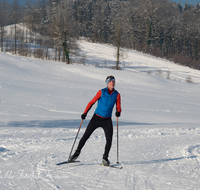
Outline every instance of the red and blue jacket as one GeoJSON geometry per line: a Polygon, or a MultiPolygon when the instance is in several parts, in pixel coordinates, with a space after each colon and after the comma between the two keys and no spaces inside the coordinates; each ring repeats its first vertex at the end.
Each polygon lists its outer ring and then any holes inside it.
{"type": "Polygon", "coordinates": [[[116,110],[121,113],[121,98],[119,93],[114,88],[111,92],[108,88],[104,88],[104,89],[99,90],[95,96],[88,104],[84,112],[84,113],[88,114],[87,113],[96,101],[98,100],[97,109],[96,107],[95,114],[103,118],[111,118],[112,116],[112,111],[115,104],[116,102],[116,110]]]}

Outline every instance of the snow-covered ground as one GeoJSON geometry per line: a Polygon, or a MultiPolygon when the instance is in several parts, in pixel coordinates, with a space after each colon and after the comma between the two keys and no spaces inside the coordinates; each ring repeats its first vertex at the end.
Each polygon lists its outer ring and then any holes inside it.
{"type": "MultiPolygon", "coordinates": [[[[198,71],[177,65],[165,60],[159,59],[133,51],[128,51],[123,70],[118,71],[103,67],[109,67],[115,65],[115,48],[111,46],[80,41],[81,52],[86,58],[86,65],[67,65],[63,63],[40,60],[0,53],[0,137],[0,189],[79,189],[94,189],[117,190],[125,189],[150,190],[167,190],[200,189],[200,126],[200,105],[199,101],[200,93],[199,85],[200,79],[200,71],[198,71]],[[116,89],[120,92],[122,99],[122,114],[119,120],[119,162],[124,166],[122,170],[100,166],[102,156],[105,143],[105,137],[101,128],[95,131],[84,147],[79,158],[80,163],[58,166],[54,164],[67,160],[75,137],[81,121],[80,117],[87,104],[91,100],[98,90],[105,87],[105,77],[113,74],[116,78],[116,89]],[[189,74],[193,78],[194,84],[186,83],[185,80],[189,74]],[[170,79],[166,79],[166,72],[170,69],[170,79]],[[162,70],[162,77],[156,74],[158,69],[162,70]],[[152,71],[150,75],[146,73],[152,71]]],[[[116,118],[113,111],[114,132],[113,143],[109,158],[112,163],[116,163],[117,158],[116,118]]],[[[94,105],[83,124],[80,131],[77,142],[83,134],[96,106],[94,105]]]]}

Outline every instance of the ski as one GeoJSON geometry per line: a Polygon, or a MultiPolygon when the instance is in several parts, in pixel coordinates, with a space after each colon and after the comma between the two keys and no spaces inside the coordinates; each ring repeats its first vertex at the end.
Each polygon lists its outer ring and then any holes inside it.
{"type": "Polygon", "coordinates": [[[66,161],[58,163],[55,165],[61,165],[65,164],[74,163],[81,162],[79,161],[66,161]]]}
{"type": "MultiPolygon", "coordinates": [[[[57,166],[65,164],[76,163],[81,162],[79,161],[63,161],[65,162],[61,162],[56,164],[57,166]]],[[[102,166],[114,168],[118,169],[122,169],[124,167],[120,166],[114,165],[109,165],[99,164],[102,166]]]]}
{"type": "Polygon", "coordinates": [[[109,167],[117,169],[122,169],[124,167],[120,166],[113,165],[109,165],[99,164],[102,166],[109,167]]]}

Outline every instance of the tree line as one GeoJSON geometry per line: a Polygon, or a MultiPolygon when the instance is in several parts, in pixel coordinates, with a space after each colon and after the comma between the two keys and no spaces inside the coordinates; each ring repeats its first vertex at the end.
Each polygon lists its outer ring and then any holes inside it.
{"type": "Polygon", "coordinates": [[[17,0],[13,1],[12,5],[6,4],[6,0],[0,0],[0,7],[1,45],[4,41],[2,36],[6,36],[6,32],[3,27],[7,24],[12,24],[23,23],[26,27],[26,31],[19,32],[17,25],[13,28],[12,35],[9,32],[9,41],[7,36],[7,43],[13,47],[11,48],[14,53],[22,51],[24,45],[26,50],[24,54],[29,54],[30,50],[27,46],[30,46],[28,42],[33,42],[38,45],[34,49],[35,55],[48,59],[48,49],[52,47],[55,51],[53,56],[55,60],[63,60],[70,64],[69,53],[77,53],[78,47],[76,41],[80,35],[93,42],[111,44],[118,47],[118,51],[122,48],[129,48],[173,61],[179,64],[191,67],[196,69],[200,69],[200,6],[198,2],[195,6],[186,3],[182,7],[181,3],[177,3],[166,0],[42,0],[32,3],[29,0],[23,7],[18,4],[17,0]],[[21,45],[16,43],[17,40],[23,42],[21,45]],[[10,8],[2,8],[5,6],[10,6],[10,8]]]}

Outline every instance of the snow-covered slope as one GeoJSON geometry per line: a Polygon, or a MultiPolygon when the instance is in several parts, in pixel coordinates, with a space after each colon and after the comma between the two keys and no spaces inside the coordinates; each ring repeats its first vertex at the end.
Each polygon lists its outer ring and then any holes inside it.
{"type": "MultiPolygon", "coordinates": [[[[199,140],[200,134],[200,105],[199,101],[200,93],[199,86],[200,72],[189,68],[179,66],[164,60],[159,59],[133,51],[126,52],[128,56],[125,62],[124,70],[118,71],[103,67],[109,67],[115,64],[115,48],[107,45],[84,42],[80,42],[81,54],[86,56],[86,66],[80,65],[67,65],[63,63],[33,59],[0,53],[0,127],[0,183],[1,189],[107,189],[184,189],[199,189],[200,165],[200,144],[199,140]],[[55,163],[67,160],[76,134],[81,121],[80,117],[87,104],[91,100],[98,90],[105,87],[105,77],[113,74],[116,78],[116,89],[120,92],[122,99],[122,115],[119,119],[119,160],[123,167],[122,171],[100,166],[105,140],[102,128],[96,130],[83,149],[79,159],[82,162],[69,165],[55,166],[55,163]],[[156,76],[154,72],[147,74],[148,70],[155,71],[159,69],[165,71],[170,70],[172,79],[167,80],[163,71],[163,77],[156,76]],[[189,84],[184,82],[189,74],[192,78],[195,84],[189,84]]],[[[116,163],[116,119],[113,112],[114,131],[113,144],[109,157],[112,163],[116,163]]],[[[96,105],[94,105],[83,124],[78,139],[81,137],[92,115],[96,105]]]]}
{"type": "MultiPolygon", "coordinates": [[[[134,72],[139,73],[145,73],[143,74],[149,73],[153,75],[160,75],[165,78],[167,78],[169,72],[169,78],[172,80],[176,80],[181,82],[185,82],[187,77],[190,75],[194,83],[200,83],[200,72],[197,70],[191,69],[187,67],[178,65],[166,60],[161,59],[153,57],[153,56],[143,54],[139,52],[133,51],[134,50],[123,49],[122,53],[123,53],[125,58],[121,60],[121,62],[120,67],[123,69],[134,72]]],[[[79,41],[79,44],[81,48],[81,54],[86,56],[87,60],[88,63],[91,64],[99,66],[107,67],[114,66],[116,61],[116,47],[100,44],[88,43],[79,41]]]]}

